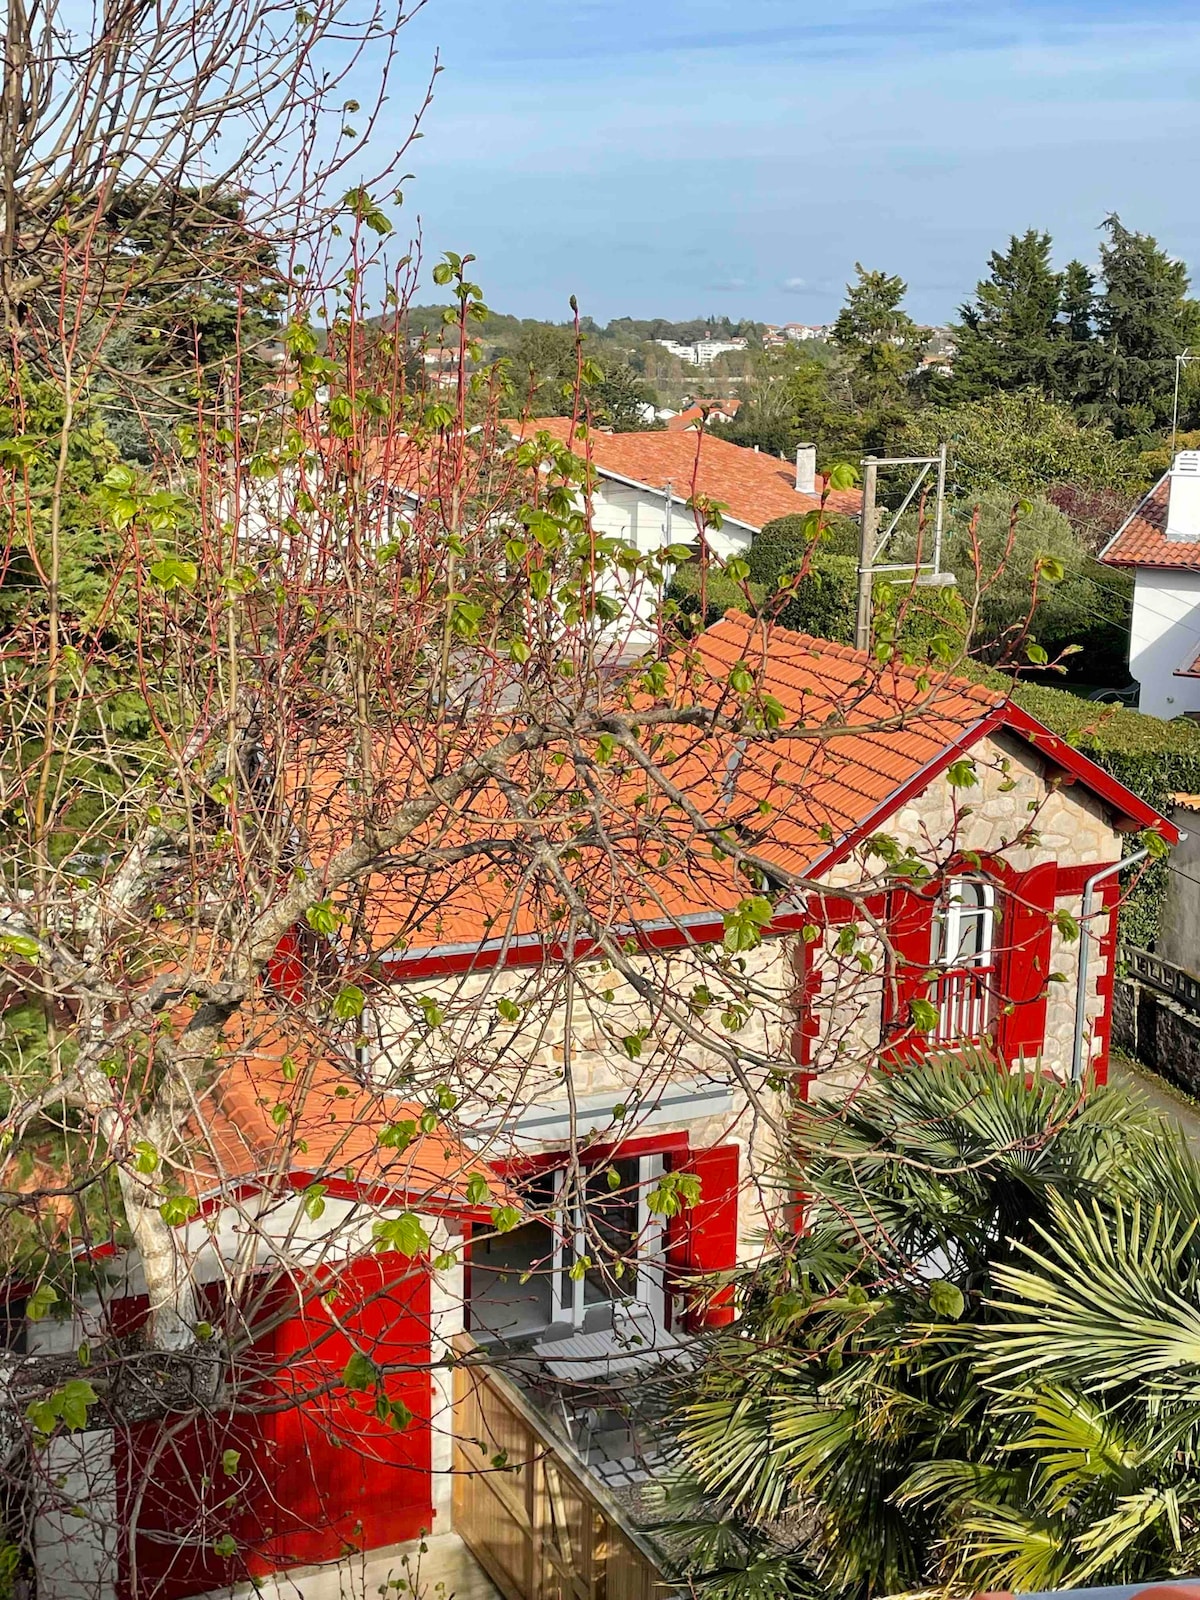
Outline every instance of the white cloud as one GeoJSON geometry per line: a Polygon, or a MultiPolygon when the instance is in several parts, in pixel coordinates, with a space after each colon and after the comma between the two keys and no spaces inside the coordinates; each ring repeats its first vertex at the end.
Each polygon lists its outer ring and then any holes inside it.
{"type": "Polygon", "coordinates": [[[784,292],[791,293],[797,293],[803,291],[807,286],[807,282],[804,278],[797,276],[793,276],[784,280],[781,286],[784,292]]]}

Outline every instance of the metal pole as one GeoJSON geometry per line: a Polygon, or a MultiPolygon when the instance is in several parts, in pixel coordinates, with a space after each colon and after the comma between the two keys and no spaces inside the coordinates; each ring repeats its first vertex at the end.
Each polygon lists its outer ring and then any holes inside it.
{"type": "Polygon", "coordinates": [[[855,645],[859,650],[869,650],[872,612],[872,584],[876,545],[877,507],[877,461],[873,456],[863,459],[863,495],[861,517],[855,645]]]}
{"type": "Polygon", "coordinates": [[[935,521],[934,572],[941,575],[941,561],[947,464],[947,445],[944,441],[939,448],[936,494],[935,521]]]}
{"type": "MultiPolygon", "coordinates": [[[[1079,948],[1075,1004],[1075,1021],[1071,1067],[1071,1082],[1081,1082],[1084,1074],[1084,1036],[1086,1029],[1086,1008],[1090,946],[1089,922],[1094,914],[1094,891],[1102,882],[1146,857],[1149,850],[1142,848],[1117,862],[1101,869],[1091,876],[1084,885],[1079,923],[1079,948]]],[[[1117,915],[1114,906],[1108,915],[1117,915]]]]}
{"type": "Polygon", "coordinates": [[[1178,355],[1175,359],[1175,371],[1171,450],[1171,464],[1173,467],[1176,451],[1176,446],[1181,375],[1186,355],[1186,350],[1183,355],[1178,355]]]}

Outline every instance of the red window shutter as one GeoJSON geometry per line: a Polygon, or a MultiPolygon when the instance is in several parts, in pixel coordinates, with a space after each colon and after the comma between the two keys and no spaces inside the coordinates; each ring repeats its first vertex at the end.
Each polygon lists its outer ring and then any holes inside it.
{"type": "Polygon", "coordinates": [[[699,1201],[670,1220],[668,1230],[668,1260],[674,1282],[690,1304],[684,1319],[688,1327],[715,1327],[730,1324],[734,1315],[732,1287],[726,1286],[715,1297],[689,1291],[689,1280],[734,1268],[737,1260],[739,1173],[740,1148],[734,1144],[693,1151],[673,1168],[693,1173],[700,1179],[701,1189],[699,1201]]]}
{"type": "Polygon", "coordinates": [[[890,1055],[899,1060],[912,1059],[925,1053],[925,1036],[913,1030],[910,1008],[913,999],[930,999],[930,974],[932,960],[933,896],[905,888],[896,888],[888,898],[888,933],[894,953],[886,975],[883,1002],[883,1041],[890,1055]]]}
{"type": "Polygon", "coordinates": [[[304,983],[305,975],[302,944],[298,931],[293,928],[282,937],[267,964],[267,978],[270,985],[287,1000],[295,1003],[304,999],[304,983]]]}
{"type": "Polygon", "coordinates": [[[1032,1060],[1041,1054],[1045,1045],[1047,1006],[1047,985],[1050,971],[1052,927],[1057,867],[1052,861],[1015,877],[1006,885],[1002,898],[1003,912],[997,938],[999,1001],[998,1047],[1002,1058],[1011,1064],[1022,1058],[1032,1060]]]}

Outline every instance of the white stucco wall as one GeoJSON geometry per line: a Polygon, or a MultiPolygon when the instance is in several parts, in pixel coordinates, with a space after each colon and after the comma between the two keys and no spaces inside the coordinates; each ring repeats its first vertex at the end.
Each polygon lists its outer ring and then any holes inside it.
{"type": "Polygon", "coordinates": [[[1130,639],[1129,670],[1140,686],[1139,707],[1143,712],[1166,719],[1200,710],[1200,679],[1176,675],[1200,652],[1200,572],[1141,568],[1136,571],[1130,639]]]}

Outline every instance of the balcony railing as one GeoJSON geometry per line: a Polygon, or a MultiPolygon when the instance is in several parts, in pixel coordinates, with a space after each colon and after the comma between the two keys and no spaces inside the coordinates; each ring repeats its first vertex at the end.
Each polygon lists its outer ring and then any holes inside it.
{"type": "Polygon", "coordinates": [[[933,1036],[935,1042],[941,1044],[980,1040],[991,1024],[991,987],[992,969],[988,967],[971,967],[943,971],[936,981],[934,1001],[939,1013],[939,1020],[933,1036]]]}

